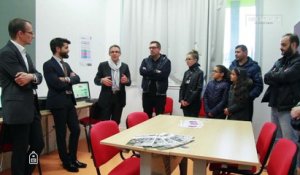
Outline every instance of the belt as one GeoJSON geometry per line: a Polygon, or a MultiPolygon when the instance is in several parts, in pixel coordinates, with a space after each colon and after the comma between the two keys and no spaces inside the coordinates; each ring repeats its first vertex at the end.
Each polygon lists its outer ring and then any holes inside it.
{"type": "Polygon", "coordinates": [[[117,95],[115,94],[119,94],[120,90],[114,90],[116,91],[112,91],[112,94],[117,95]]]}
{"type": "Polygon", "coordinates": [[[68,95],[73,94],[72,91],[67,90],[64,92],[68,95]]]}

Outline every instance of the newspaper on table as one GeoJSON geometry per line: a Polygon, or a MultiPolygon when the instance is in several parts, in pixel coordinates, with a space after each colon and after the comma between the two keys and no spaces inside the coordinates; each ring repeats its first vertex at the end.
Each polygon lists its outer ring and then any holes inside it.
{"type": "Polygon", "coordinates": [[[130,140],[127,144],[130,145],[138,146],[143,147],[148,147],[162,149],[167,149],[177,147],[184,145],[193,141],[195,139],[191,136],[188,136],[180,135],[165,133],[160,133],[162,134],[157,134],[145,135],[137,136],[130,140]]]}

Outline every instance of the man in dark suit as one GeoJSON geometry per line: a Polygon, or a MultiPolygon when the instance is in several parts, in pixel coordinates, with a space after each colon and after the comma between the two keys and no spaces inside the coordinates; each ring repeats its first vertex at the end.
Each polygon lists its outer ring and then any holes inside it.
{"type": "Polygon", "coordinates": [[[68,171],[73,172],[77,172],[80,170],[77,168],[84,168],[88,165],[77,160],[77,155],[78,141],[80,133],[80,129],[79,124],[77,113],[75,107],[76,103],[74,95],[72,89],[72,85],[80,82],[79,76],[72,71],[71,67],[67,63],[63,61],[64,58],[68,58],[69,48],[70,41],[66,39],[62,38],[54,38],[50,43],[50,47],[53,54],[52,58],[44,63],[43,68],[45,79],[48,86],[48,92],[46,106],[51,112],[53,114],[56,132],[57,145],[60,158],[63,164],[63,167],[68,171]],[[70,131],[68,148],[67,150],[66,137],[66,124],[70,131]]]}
{"type": "Polygon", "coordinates": [[[106,120],[115,120],[119,125],[121,117],[123,108],[126,104],[126,97],[125,86],[130,86],[131,84],[130,76],[130,72],[127,64],[121,62],[119,58],[121,54],[121,48],[117,45],[112,45],[109,49],[109,54],[111,58],[107,61],[100,63],[98,67],[98,71],[94,80],[96,85],[102,86],[98,102],[101,111],[100,115],[101,119],[106,120]]]}
{"type": "Polygon", "coordinates": [[[42,82],[42,76],[35,68],[30,57],[26,52],[25,46],[30,45],[34,36],[31,23],[26,20],[17,18],[10,21],[8,28],[11,39],[0,51],[0,81],[2,89],[3,121],[7,128],[4,132],[8,131],[12,144],[12,148],[11,169],[12,175],[27,175],[32,174],[35,166],[29,162],[29,154],[34,152],[39,155],[43,149],[44,145],[39,110],[37,104],[37,92],[36,94],[37,85],[42,82]]]}

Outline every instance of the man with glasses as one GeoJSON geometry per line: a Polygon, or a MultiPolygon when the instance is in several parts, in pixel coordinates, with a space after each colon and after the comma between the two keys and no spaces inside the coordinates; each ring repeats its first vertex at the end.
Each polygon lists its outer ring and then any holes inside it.
{"type": "Polygon", "coordinates": [[[99,86],[102,86],[101,91],[99,97],[98,104],[100,108],[101,114],[99,114],[102,120],[113,120],[120,125],[121,118],[123,109],[126,104],[126,95],[125,86],[130,86],[131,84],[130,73],[128,65],[120,61],[121,50],[118,45],[113,45],[109,47],[109,52],[110,60],[100,63],[98,67],[98,71],[94,79],[94,83],[99,86]]]}
{"type": "Polygon", "coordinates": [[[262,93],[263,89],[263,82],[262,78],[261,69],[257,62],[253,60],[248,55],[248,51],[246,46],[244,45],[237,45],[235,48],[235,55],[236,59],[232,62],[229,68],[231,70],[232,70],[238,67],[241,68],[245,69],[247,72],[248,77],[253,81],[253,83],[250,90],[249,97],[249,113],[248,120],[252,122],[253,114],[253,101],[262,93]]]}
{"type": "Polygon", "coordinates": [[[32,30],[32,23],[26,20],[17,18],[10,21],[9,24],[8,29],[11,40],[0,51],[0,83],[2,88],[2,92],[3,122],[6,128],[4,132],[8,132],[10,140],[12,144],[11,169],[11,175],[27,175],[32,174],[35,166],[34,166],[38,161],[33,163],[29,161],[29,156],[33,154],[38,155],[40,154],[44,146],[42,131],[40,114],[38,106],[36,89],[38,84],[42,83],[42,74],[37,71],[34,66],[30,57],[26,51],[25,46],[31,44],[34,37],[32,30]]]}
{"type": "Polygon", "coordinates": [[[150,118],[152,117],[153,109],[155,109],[156,116],[164,112],[164,108],[166,101],[166,92],[168,88],[168,79],[171,69],[171,63],[169,59],[168,59],[166,55],[160,53],[161,47],[160,43],[157,41],[151,41],[149,46],[150,52],[150,56],[144,58],[141,64],[140,69],[140,73],[143,77],[142,81],[143,97],[142,95],[143,106],[144,112],[146,112],[150,118]]]}

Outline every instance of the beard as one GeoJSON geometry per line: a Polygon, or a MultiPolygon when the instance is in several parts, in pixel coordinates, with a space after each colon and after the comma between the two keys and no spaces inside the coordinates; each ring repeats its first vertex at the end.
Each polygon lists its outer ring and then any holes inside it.
{"type": "Polygon", "coordinates": [[[69,58],[69,56],[67,52],[61,52],[59,55],[63,58],[69,58]]]}
{"type": "Polygon", "coordinates": [[[293,51],[291,45],[290,45],[286,51],[282,51],[282,56],[287,57],[289,57],[293,55],[293,51]]]}

